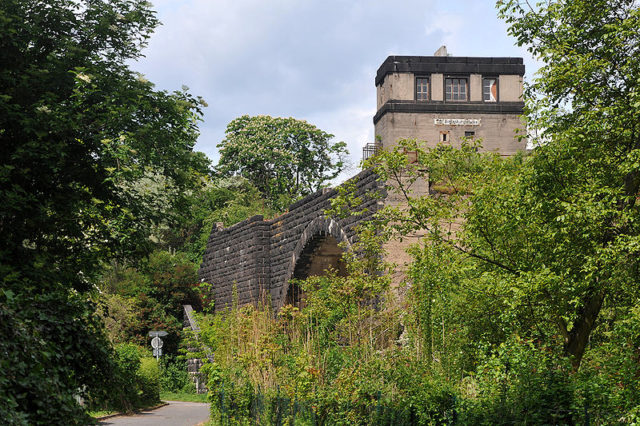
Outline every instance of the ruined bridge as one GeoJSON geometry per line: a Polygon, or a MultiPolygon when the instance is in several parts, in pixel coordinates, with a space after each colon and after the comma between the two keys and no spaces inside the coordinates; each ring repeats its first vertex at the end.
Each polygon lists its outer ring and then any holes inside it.
{"type": "Polygon", "coordinates": [[[354,240],[356,226],[371,217],[380,206],[377,199],[368,195],[383,188],[378,178],[371,170],[365,170],[348,181],[355,189],[355,195],[364,199],[357,213],[346,218],[340,219],[325,216],[325,212],[330,206],[330,200],[338,195],[337,189],[324,189],[308,196],[291,205],[288,212],[271,220],[264,220],[262,216],[255,216],[227,228],[214,227],[210,236],[199,274],[201,280],[212,284],[216,311],[231,305],[235,285],[240,305],[269,299],[276,310],[287,303],[297,303],[300,295],[296,286],[289,283],[292,278],[305,278],[311,275],[319,275],[330,266],[344,274],[344,266],[341,262],[342,249],[337,245],[344,242],[348,248],[354,240]]]}

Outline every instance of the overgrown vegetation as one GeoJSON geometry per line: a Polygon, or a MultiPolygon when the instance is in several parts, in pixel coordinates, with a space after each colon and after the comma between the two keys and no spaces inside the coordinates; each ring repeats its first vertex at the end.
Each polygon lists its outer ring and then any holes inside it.
{"type": "Polygon", "coordinates": [[[119,394],[117,399],[112,407],[120,410],[129,412],[136,408],[145,407],[156,404],[160,402],[160,372],[156,360],[151,357],[143,350],[135,344],[128,343],[115,346],[116,352],[117,373],[114,378],[119,381],[118,385],[122,386],[123,392],[119,394]]]}
{"type": "MultiPolygon", "coordinates": [[[[211,227],[217,222],[229,225],[255,214],[274,215],[276,206],[245,178],[215,176],[205,155],[193,151],[204,101],[184,90],[171,93],[155,89],[152,83],[128,67],[141,53],[158,22],[148,2],[135,0],[76,1],[72,0],[7,1],[0,6],[0,232],[0,311],[2,335],[0,342],[0,414],[3,424],[87,424],[86,408],[110,406],[126,410],[146,402],[134,393],[127,394],[121,380],[131,381],[133,368],[123,370],[113,344],[132,343],[147,348],[149,329],[163,329],[169,332],[164,349],[171,356],[177,353],[183,302],[199,307],[200,297],[196,274],[211,227]]],[[[339,163],[324,164],[326,174],[331,175],[339,163]]],[[[152,368],[141,352],[143,372],[152,368]]],[[[135,388],[145,393],[149,386],[141,382],[135,388]]],[[[314,128],[323,137],[329,136],[314,128]]]]}
{"type": "Polygon", "coordinates": [[[207,172],[208,160],[191,150],[198,134],[196,123],[200,116],[201,101],[187,93],[159,91],[126,64],[138,57],[157,21],[146,2],[119,0],[93,2],[56,0],[38,2],[8,0],[0,8],[0,230],[3,236],[0,242],[0,310],[3,316],[0,349],[3,373],[0,377],[0,416],[5,424],[86,424],[90,420],[76,400],[106,400],[121,391],[117,386],[115,356],[94,313],[93,292],[104,262],[114,259],[137,259],[150,250],[148,236],[156,223],[175,223],[174,215],[187,193],[199,185],[192,177],[207,172]],[[163,182],[164,208],[156,206],[157,195],[144,188],[148,180],[163,182]]]}
{"type": "MultiPolygon", "coordinates": [[[[638,319],[640,271],[640,122],[640,61],[640,12],[634,0],[544,2],[532,8],[515,0],[498,1],[499,14],[511,25],[510,32],[544,62],[539,78],[526,89],[529,124],[544,130],[544,139],[534,140],[535,151],[506,158],[479,152],[477,144],[465,143],[457,150],[445,145],[426,150],[419,141],[401,141],[398,149],[380,154],[370,163],[389,187],[407,199],[404,207],[385,207],[364,230],[349,256],[349,276],[313,277],[299,284],[307,292],[303,309],[284,306],[276,315],[268,306],[238,307],[203,319],[201,339],[216,352],[215,362],[207,367],[213,418],[243,425],[256,420],[270,425],[286,421],[302,424],[636,424],[639,420],[640,395],[637,384],[640,373],[638,319]],[[414,248],[404,297],[396,300],[385,278],[390,276],[376,249],[386,237],[400,237],[419,231],[426,235],[414,248]],[[429,196],[414,196],[412,187],[426,181],[433,183],[429,196]],[[418,162],[409,164],[406,151],[415,152],[418,162]]],[[[357,201],[346,197],[336,203],[336,213],[357,201]]]]}
{"type": "MultiPolygon", "coordinates": [[[[506,158],[478,152],[478,146],[424,148],[420,141],[401,141],[398,149],[378,155],[369,163],[392,190],[406,197],[406,207],[385,208],[360,229],[360,238],[346,255],[347,277],[332,272],[297,283],[306,292],[303,309],[286,306],[276,312],[266,303],[201,316],[199,341],[214,349],[216,362],[206,365],[213,421],[314,424],[632,424],[640,422],[640,210],[640,13],[634,0],[554,0],[531,8],[515,0],[500,0],[497,8],[518,41],[545,62],[537,80],[526,88],[528,124],[545,131],[532,153],[506,158]],[[412,262],[403,288],[390,289],[391,265],[384,263],[383,242],[417,232],[426,235],[411,251],[412,262]],[[413,196],[412,186],[431,181],[429,197],[413,196]],[[414,151],[419,162],[409,164],[405,152],[414,151]]],[[[303,121],[265,117],[242,117],[229,124],[217,176],[203,154],[193,152],[203,101],[185,92],[162,92],[126,66],[139,55],[157,20],[146,3],[131,0],[26,2],[9,0],[0,9],[0,232],[0,419],[7,424],[87,424],[86,410],[106,407],[127,411],[158,402],[159,396],[194,392],[180,352],[183,303],[211,312],[210,283],[199,286],[196,273],[211,228],[220,222],[227,226],[258,213],[272,218],[289,202],[317,189],[343,169],[344,144],[329,145],[330,135],[303,121]],[[148,330],[168,330],[161,365],[149,356],[148,330]],[[264,159],[253,147],[270,143],[272,157],[264,159]]],[[[344,215],[359,201],[344,190],[329,215],[344,215]]]]}

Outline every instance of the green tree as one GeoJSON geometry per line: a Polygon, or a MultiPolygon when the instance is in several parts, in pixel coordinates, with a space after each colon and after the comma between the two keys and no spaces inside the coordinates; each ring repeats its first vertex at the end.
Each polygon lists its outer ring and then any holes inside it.
{"type": "Polygon", "coordinates": [[[578,366],[602,308],[608,303],[628,305],[630,299],[623,297],[637,294],[640,241],[638,198],[640,194],[640,80],[640,11],[635,0],[554,1],[532,8],[514,0],[498,1],[499,14],[510,24],[509,32],[534,55],[543,61],[538,77],[528,89],[528,116],[532,124],[544,131],[546,142],[540,143],[532,159],[531,168],[523,180],[523,197],[529,208],[528,215],[541,225],[531,243],[542,253],[540,267],[550,268],[553,275],[562,282],[558,292],[550,291],[549,299],[561,309],[556,321],[567,351],[573,358],[574,366],[578,366]]]}
{"type": "Polygon", "coordinates": [[[263,193],[276,207],[281,208],[300,197],[316,191],[340,173],[345,168],[344,159],[347,153],[345,142],[330,143],[333,136],[302,120],[265,116],[249,116],[245,115],[234,120],[227,126],[225,139],[218,145],[220,152],[220,160],[217,168],[223,175],[237,174],[245,177],[263,193]]]}
{"type": "Polygon", "coordinates": [[[196,123],[200,116],[200,101],[185,92],[170,93],[154,90],[153,85],[129,69],[127,63],[138,57],[157,21],[147,2],[132,0],[77,1],[67,0],[25,1],[7,0],[0,5],[0,210],[0,278],[0,308],[4,318],[11,318],[16,339],[1,339],[0,418],[11,424],[86,423],[73,394],[96,397],[108,387],[111,366],[108,347],[87,296],[103,261],[114,256],[131,257],[146,251],[144,242],[153,224],[163,218],[151,202],[156,195],[138,189],[140,180],[161,175],[175,191],[169,203],[177,204],[194,181],[193,174],[206,173],[206,158],[191,151],[198,134],[196,123]]]}
{"type": "Polygon", "coordinates": [[[265,200],[259,190],[246,179],[240,176],[233,176],[228,178],[208,179],[203,187],[188,194],[187,205],[179,209],[180,219],[177,224],[164,223],[153,233],[158,236],[158,245],[169,250],[178,250],[187,254],[192,261],[199,264],[202,260],[208,239],[214,226],[220,221],[225,226],[230,226],[247,218],[256,215],[262,215],[266,217],[272,217],[280,212],[272,208],[269,202],[265,200]]]}
{"type": "Polygon", "coordinates": [[[101,305],[99,313],[103,319],[112,343],[132,342],[145,347],[149,343],[148,332],[155,329],[164,330],[170,333],[165,342],[164,352],[171,354],[176,354],[182,328],[183,312],[183,305],[188,304],[198,311],[202,308],[198,288],[197,267],[182,253],[172,254],[166,251],[159,250],[150,254],[148,258],[141,261],[136,268],[132,267],[123,268],[116,264],[106,269],[100,284],[102,291],[99,300],[101,305]]]}

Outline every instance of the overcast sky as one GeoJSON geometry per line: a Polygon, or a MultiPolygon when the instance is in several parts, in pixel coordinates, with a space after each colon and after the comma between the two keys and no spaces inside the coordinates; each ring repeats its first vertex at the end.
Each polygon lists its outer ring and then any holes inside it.
{"type": "Polygon", "coordinates": [[[162,23],[150,40],[143,59],[131,66],[142,73],[160,89],[177,90],[187,85],[193,94],[202,96],[209,105],[204,112],[204,122],[200,124],[201,135],[195,149],[204,152],[216,163],[218,158],[216,145],[223,139],[226,125],[237,116],[262,114],[303,119],[347,142],[351,155],[352,172],[356,170],[364,143],[373,141],[374,130],[372,118],[376,110],[374,77],[378,68],[388,55],[431,55],[443,44],[452,56],[515,56],[524,58],[527,69],[526,77],[530,79],[537,66],[524,49],[514,46],[514,40],[507,35],[507,26],[497,18],[494,0],[400,0],[394,1],[354,0],[155,0],[153,4],[162,23]]]}

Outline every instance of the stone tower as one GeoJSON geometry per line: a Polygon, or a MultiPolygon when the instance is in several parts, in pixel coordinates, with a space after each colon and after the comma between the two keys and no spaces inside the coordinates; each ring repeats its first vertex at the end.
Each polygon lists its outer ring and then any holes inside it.
{"type": "Polygon", "coordinates": [[[516,130],[525,128],[520,118],[524,105],[522,100],[524,67],[522,58],[496,57],[462,57],[448,56],[444,45],[432,56],[389,56],[378,69],[375,81],[377,92],[377,112],[374,117],[376,139],[381,142],[383,148],[388,148],[402,138],[416,138],[432,146],[441,143],[458,146],[463,138],[482,138],[483,151],[496,151],[504,155],[511,155],[526,148],[526,141],[517,141],[516,130]]]}

